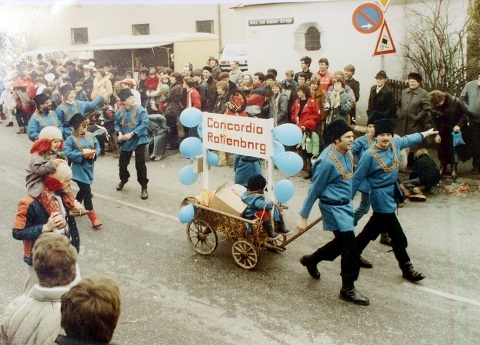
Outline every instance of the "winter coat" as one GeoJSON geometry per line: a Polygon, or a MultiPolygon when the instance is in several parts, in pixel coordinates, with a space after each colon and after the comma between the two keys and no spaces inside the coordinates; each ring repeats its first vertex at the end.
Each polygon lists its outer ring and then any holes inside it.
{"type": "Polygon", "coordinates": [[[348,125],[349,121],[349,115],[353,101],[352,97],[342,88],[342,89],[338,91],[332,90],[327,93],[326,99],[329,105],[330,106],[326,109],[327,117],[327,123],[329,123],[339,119],[344,120],[348,125]]]}
{"type": "Polygon", "coordinates": [[[270,104],[269,109],[269,117],[274,119],[275,126],[281,125],[289,122],[288,113],[288,96],[285,94],[277,94],[277,97],[272,96],[269,101],[270,104]]]}
{"type": "Polygon", "coordinates": [[[61,327],[61,296],[70,289],[71,284],[66,286],[58,286],[50,288],[40,286],[36,283],[27,295],[22,295],[13,300],[7,307],[5,311],[1,327],[1,344],[45,345],[54,344],[57,337],[60,333],[65,334],[61,327]]]}
{"type": "Polygon", "coordinates": [[[95,78],[93,82],[93,88],[91,94],[91,100],[95,99],[100,95],[102,91],[104,91],[103,98],[105,103],[109,103],[110,101],[110,97],[113,93],[112,83],[111,82],[108,75],[103,76],[105,77],[99,78],[95,78]]]}
{"type": "Polygon", "coordinates": [[[386,85],[383,86],[377,94],[376,90],[377,86],[375,85],[371,87],[369,96],[368,107],[366,112],[369,117],[375,112],[378,112],[384,115],[386,118],[393,119],[396,113],[396,108],[394,92],[386,85]]]}
{"type": "Polygon", "coordinates": [[[183,105],[183,85],[177,81],[175,84],[171,85],[170,90],[166,97],[165,116],[171,116],[178,117],[184,108],[183,105]]]}
{"type": "Polygon", "coordinates": [[[430,190],[434,186],[440,181],[441,177],[437,166],[431,157],[427,154],[422,154],[416,159],[414,164],[412,173],[410,175],[409,180],[419,178],[421,185],[425,186],[426,190],[430,190]]]}
{"type": "Polygon", "coordinates": [[[473,80],[475,81],[468,82],[465,86],[461,93],[460,97],[467,107],[468,113],[468,118],[469,122],[480,122],[480,87],[477,80],[473,80]]]}
{"type": "Polygon", "coordinates": [[[425,130],[425,120],[430,114],[430,106],[428,98],[428,93],[423,89],[419,87],[419,88],[413,90],[410,88],[403,89],[398,105],[399,106],[398,115],[395,121],[395,134],[401,136],[421,132],[425,130]]]}
{"type": "Polygon", "coordinates": [[[316,102],[311,98],[307,98],[307,103],[300,114],[300,98],[297,98],[292,108],[291,113],[291,117],[292,121],[300,127],[305,127],[305,121],[311,120],[318,124],[320,118],[320,113],[319,108],[316,102]]]}

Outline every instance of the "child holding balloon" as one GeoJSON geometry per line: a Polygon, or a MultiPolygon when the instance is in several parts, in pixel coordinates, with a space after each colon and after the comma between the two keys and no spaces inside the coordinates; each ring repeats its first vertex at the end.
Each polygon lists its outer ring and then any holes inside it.
{"type": "Polygon", "coordinates": [[[271,201],[265,199],[264,190],[266,184],[266,180],[262,175],[258,174],[249,178],[248,182],[247,189],[241,197],[242,200],[247,206],[244,213],[245,218],[250,219],[260,219],[264,230],[267,234],[269,238],[273,240],[278,239],[283,235],[290,233],[290,230],[286,229],[284,221],[279,208],[271,201]],[[274,229],[270,220],[270,210],[273,210],[274,214],[274,218],[277,228],[278,234],[274,229]]]}

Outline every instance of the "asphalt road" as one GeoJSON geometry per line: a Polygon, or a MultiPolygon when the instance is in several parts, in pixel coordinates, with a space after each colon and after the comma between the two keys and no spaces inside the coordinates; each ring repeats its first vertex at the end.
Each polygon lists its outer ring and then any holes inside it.
{"type": "MultiPolygon", "coordinates": [[[[409,240],[409,253],[415,267],[427,275],[427,279],[416,284],[404,280],[389,247],[373,242],[365,249],[364,256],[374,262],[374,269],[362,269],[356,286],[372,303],[367,307],[357,306],[339,300],[338,295],[341,285],[339,260],[319,264],[322,276],[319,281],[312,280],[297,260],[331,239],[331,235],[318,225],[288,245],[286,251],[280,254],[262,250],[257,267],[251,271],[243,270],[235,264],[231,254],[232,241],[221,241],[212,256],[202,256],[193,251],[187,243],[185,228],[176,218],[183,197],[197,194],[201,187],[200,181],[190,186],[183,186],[178,180],[178,171],[190,161],[172,152],[170,156],[160,162],[148,162],[149,200],[140,200],[140,187],[133,177],[121,193],[114,189],[118,181],[117,160],[109,154],[97,160],[93,189],[95,210],[104,225],[98,230],[92,230],[86,217],[77,220],[81,235],[81,252],[79,258],[82,277],[98,271],[114,277],[120,283],[122,296],[122,312],[113,341],[117,344],[223,344],[300,344],[344,344],[353,345],[376,344],[393,345],[407,344],[424,345],[479,344],[480,301],[478,284],[480,275],[480,226],[478,180],[458,179],[469,183],[471,193],[447,194],[438,187],[425,203],[407,203],[397,214],[409,240]]],[[[25,265],[22,260],[22,244],[11,237],[11,229],[18,200],[25,194],[24,175],[30,144],[28,139],[3,123],[0,127],[0,175],[2,179],[0,190],[0,256],[0,311],[21,292],[25,276],[25,265]]],[[[275,179],[290,178],[297,188],[286,212],[286,225],[293,227],[309,185],[301,176],[288,177],[275,170],[275,179]]],[[[234,178],[230,167],[212,168],[210,179],[212,188],[234,178]]],[[[316,206],[310,217],[311,221],[321,214],[316,206]]],[[[460,172],[469,170],[469,162],[460,166],[460,172]]],[[[368,219],[367,215],[359,224],[359,230],[368,219]]],[[[129,167],[135,177],[134,163],[129,167]]]]}

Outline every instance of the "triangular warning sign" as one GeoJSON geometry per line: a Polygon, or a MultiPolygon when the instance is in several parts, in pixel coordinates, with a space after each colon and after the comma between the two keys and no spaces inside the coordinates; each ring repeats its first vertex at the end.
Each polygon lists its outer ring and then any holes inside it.
{"type": "Polygon", "coordinates": [[[375,1],[377,4],[383,11],[385,13],[392,0],[377,0],[375,1]]]}
{"type": "Polygon", "coordinates": [[[396,51],[390,32],[387,25],[386,21],[384,21],[382,28],[381,28],[379,37],[376,46],[375,51],[373,55],[375,56],[379,55],[383,55],[393,53],[397,52],[396,51]]]}

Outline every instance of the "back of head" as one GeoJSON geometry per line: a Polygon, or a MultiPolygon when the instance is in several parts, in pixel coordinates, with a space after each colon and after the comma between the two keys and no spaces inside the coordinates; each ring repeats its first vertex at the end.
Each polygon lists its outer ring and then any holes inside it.
{"type": "Polygon", "coordinates": [[[33,250],[33,266],[38,277],[40,286],[49,288],[57,286],[65,286],[71,283],[76,277],[76,266],[77,254],[69,239],[65,235],[54,233],[44,233],[36,240],[33,250]]]}
{"type": "Polygon", "coordinates": [[[249,178],[247,188],[248,191],[253,191],[262,190],[265,188],[266,184],[266,180],[262,175],[258,174],[256,175],[254,175],[249,178]]]}
{"type": "Polygon", "coordinates": [[[113,336],[121,310],[121,305],[119,288],[116,282],[108,276],[96,275],[87,277],[83,279],[62,296],[61,316],[61,326],[65,331],[68,337],[94,342],[109,343],[113,336]]]}

